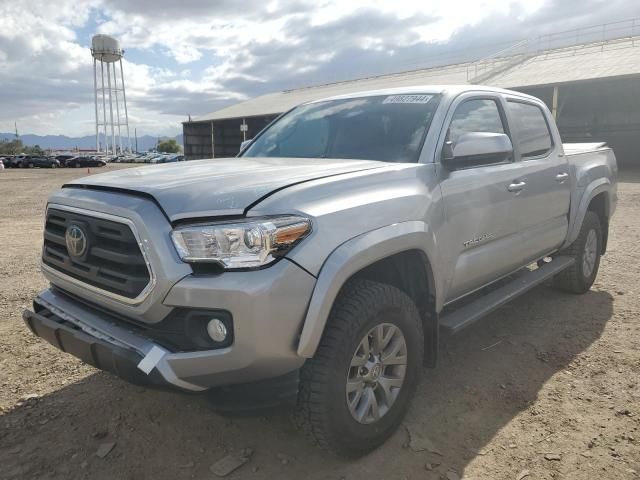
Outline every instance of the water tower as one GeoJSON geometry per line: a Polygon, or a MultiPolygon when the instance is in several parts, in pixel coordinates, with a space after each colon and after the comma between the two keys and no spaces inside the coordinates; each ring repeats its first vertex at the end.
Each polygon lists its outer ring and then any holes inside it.
{"type": "Polygon", "coordinates": [[[94,90],[96,125],[96,151],[114,155],[126,151],[131,152],[131,143],[129,129],[122,59],[124,52],[120,47],[118,40],[107,35],[99,34],[93,37],[91,51],[93,57],[94,75],[94,90]],[[126,143],[123,149],[123,128],[126,129],[126,143]],[[120,84],[118,84],[117,65],[120,71],[120,84]],[[120,114],[124,113],[124,119],[120,114]]]}

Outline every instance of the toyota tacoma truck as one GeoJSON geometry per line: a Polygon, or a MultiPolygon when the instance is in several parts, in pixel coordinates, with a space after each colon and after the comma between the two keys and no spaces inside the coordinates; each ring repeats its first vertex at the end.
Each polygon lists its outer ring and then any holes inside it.
{"type": "Polygon", "coordinates": [[[116,171],[71,181],[50,197],[46,209],[41,269],[51,284],[22,315],[30,330],[61,350],[134,383],[197,392],[222,398],[296,399],[296,419],[320,446],[343,455],[361,455],[383,443],[402,421],[423,369],[437,365],[439,333],[458,331],[544,280],[575,295],[589,291],[606,248],[610,221],[616,205],[616,161],[606,144],[563,144],[550,111],[541,100],[513,91],[477,86],[419,86],[348,94],[303,104],[282,115],[244,146],[237,158],[205,160],[116,171]]]}

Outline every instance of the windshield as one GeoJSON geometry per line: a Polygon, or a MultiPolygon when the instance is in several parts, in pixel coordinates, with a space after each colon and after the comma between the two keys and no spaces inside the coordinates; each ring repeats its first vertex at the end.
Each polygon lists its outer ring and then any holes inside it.
{"type": "Polygon", "coordinates": [[[299,106],[283,116],[266,129],[241,156],[248,157],[282,157],[380,160],[391,162],[417,162],[421,146],[438,102],[438,96],[431,94],[404,94],[373,96],[316,102],[299,106]]]}

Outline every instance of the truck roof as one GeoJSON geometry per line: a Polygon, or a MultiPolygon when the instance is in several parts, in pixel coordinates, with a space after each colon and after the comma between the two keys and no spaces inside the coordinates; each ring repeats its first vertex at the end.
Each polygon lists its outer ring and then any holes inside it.
{"type": "Polygon", "coordinates": [[[314,103],[332,100],[367,97],[367,96],[390,95],[415,94],[419,93],[424,94],[444,94],[457,95],[465,92],[476,91],[494,92],[499,93],[514,95],[539,101],[539,99],[523,93],[511,90],[481,85],[421,85],[360,91],[317,99],[306,103],[314,103]]]}

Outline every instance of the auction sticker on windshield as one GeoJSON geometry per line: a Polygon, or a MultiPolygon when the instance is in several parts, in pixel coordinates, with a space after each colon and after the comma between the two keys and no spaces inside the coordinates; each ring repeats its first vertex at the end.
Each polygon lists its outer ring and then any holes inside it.
{"type": "Polygon", "coordinates": [[[433,97],[433,95],[395,95],[386,97],[382,103],[385,104],[411,103],[424,104],[428,103],[433,97]]]}

